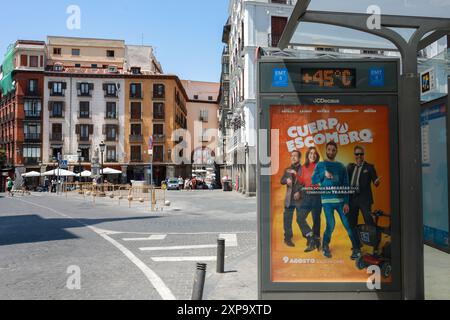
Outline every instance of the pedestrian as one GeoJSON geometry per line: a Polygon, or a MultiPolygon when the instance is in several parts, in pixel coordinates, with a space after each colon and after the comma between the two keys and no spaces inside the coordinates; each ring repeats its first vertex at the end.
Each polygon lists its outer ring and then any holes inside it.
{"type": "Polygon", "coordinates": [[[14,182],[9,176],[7,179],[7,190],[10,197],[13,197],[14,196],[13,192],[14,182]]]}
{"type": "Polygon", "coordinates": [[[56,193],[56,182],[53,178],[51,181],[51,193],[56,193]]]}
{"type": "Polygon", "coordinates": [[[179,190],[183,190],[184,186],[184,180],[180,175],[178,179],[179,190]]]}

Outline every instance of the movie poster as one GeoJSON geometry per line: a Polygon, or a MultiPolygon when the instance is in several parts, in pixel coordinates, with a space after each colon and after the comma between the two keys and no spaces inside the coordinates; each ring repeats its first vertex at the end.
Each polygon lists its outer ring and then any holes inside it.
{"type": "Polygon", "coordinates": [[[366,283],[368,276],[367,267],[374,265],[379,266],[383,276],[383,283],[392,283],[391,246],[391,177],[389,123],[389,106],[372,106],[271,106],[271,130],[279,130],[279,171],[271,177],[271,274],[273,283],[366,283]]]}

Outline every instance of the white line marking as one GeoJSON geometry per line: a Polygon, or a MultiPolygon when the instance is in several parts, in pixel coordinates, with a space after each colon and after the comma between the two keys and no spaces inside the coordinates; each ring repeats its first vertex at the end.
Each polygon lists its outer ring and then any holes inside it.
{"type": "Polygon", "coordinates": [[[33,205],[47,210],[55,213],[63,217],[76,221],[80,224],[90,229],[103,238],[109,242],[118,249],[132,262],[141,270],[159,294],[163,300],[176,300],[176,298],[158,275],[133,254],[133,253],[116,241],[108,236],[108,231],[99,229],[88,225],[80,221],[65,214],[48,207],[43,206],[29,201],[22,200],[15,198],[19,201],[33,205]]]}
{"type": "Polygon", "coordinates": [[[146,238],[124,238],[123,241],[128,241],[126,242],[133,241],[156,241],[165,240],[167,236],[168,235],[151,235],[150,237],[146,238]]]}
{"type": "Polygon", "coordinates": [[[238,247],[237,234],[220,234],[219,237],[219,239],[223,239],[226,240],[226,247],[238,247]]]}
{"type": "Polygon", "coordinates": [[[218,246],[216,245],[193,245],[189,246],[178,246],[158,247],[148,247],[140,248],[141,251],[166,251],[181,250],[200,249],[216,248],[218,246]]]}
{"type": "Polygon", "coordinates": [[[212,256],[209,256],[205,257],[152,257],[151,259],[155,262],[197,262],[216,261],[218,257],[212,256]]]}

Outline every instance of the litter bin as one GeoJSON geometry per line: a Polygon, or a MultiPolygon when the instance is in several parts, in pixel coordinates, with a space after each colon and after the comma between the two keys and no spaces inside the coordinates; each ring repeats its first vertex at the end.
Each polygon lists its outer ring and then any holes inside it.
{"type": "Polygon", "coordinates": [[[232,190],[232,181],[230,180],[227,180],[223,181],[223,191],[226,192],[231,192],[232,190]]]}

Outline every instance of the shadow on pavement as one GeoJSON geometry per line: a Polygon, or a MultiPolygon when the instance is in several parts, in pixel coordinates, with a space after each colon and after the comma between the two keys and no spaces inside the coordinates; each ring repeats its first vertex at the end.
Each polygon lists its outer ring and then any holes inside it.
{"type": "Polygon", "coordinates": [[[135,217],[125,218],[93,219],[44,219],[37,215],[22,215],[20,216],[8,216],[0,217],[0,246],[14,245],[16,244],[33,243],[77,239],[80,238],[64,229],[85,227],[84,225],[90,226],[110,222],[154,219],[160,217],[135,217]]]}

